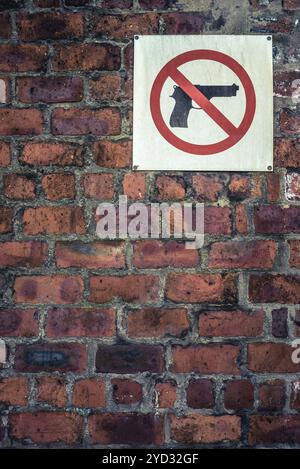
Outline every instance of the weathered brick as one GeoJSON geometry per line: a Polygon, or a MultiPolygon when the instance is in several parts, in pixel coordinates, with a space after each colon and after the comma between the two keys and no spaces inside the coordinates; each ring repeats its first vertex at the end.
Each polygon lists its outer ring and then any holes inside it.
{"type": "Polygon", "coordinates": [[[284,134],[289,135],[300,133],[300,112],[295,110],[285,108],[281,111],[279,120],[280,128],[280,129],[284,134]]]}
{"type": "Polygon", "coordinates": [[[290,201],[291,200],[296,200],[296,201],[300,199],[300,175],[297,173],[287,173],[285,177],[285,191],[286,199],[290,201]]]}
{"type": "Polygon", "coordinates": [[[291,409],[299,409],[300,407],[300,385],[299,381],[294,381],[292,384],[291,388],[291,392],[290,405],[291,409]]]}
{"type": "Polygon", "coordinates": [[[62,275],[55,275],[53,276],[23,276],[15,278],[14,289],[14,299],[16,302],[33,303],[54,303],[58,304],[73,303],[79,302],[82,298],[83,288],[83,283],[82,278],[78,276],[62,275]]]}
{"type": "Polygon", "coordinates": [[[37,381],[37,386],[36,401],[45,403],[59,407],[64,407],[67,403],[67,397],[66,384],[63,379],[64,378],[53,376],[40,376],[37,381]]]}
{"type": "Polygon", "coordinates": [[[190,13],[189,11],[188,13],[180,12],[181,13],[175,12],[177,13],[168,13],[162,14],[162,18],[166,35],[167,34],[198,34],[203,31],[204,26],[206,22],[205,16],[203,14],[196,12],[190,13]]]}
{"type": "Polygon", "coordinates": [[[300,240],[289,240],[290,255],[289,262],[289,263],[291,267],[299,268],[300,266],[300,240]]]}
{"type": "Polygon", "coordinates": [[[197,174],[192,177],[192,184],[198,201],[204,202],[205,201],[217,201],[224,189],[225,188],[224,177],[220,176],[212,175],[197,174]]]}
{"type": "Polygon", "coordinates": [[[156,182],[156,186],[158,194],[158,200],[180,200],[184,199],[186,193],[183,181],[178,178],[167,176],[158,176],[156,182]]]}
{"type": "Polygon", "coordinates": [[[134,242],[133,257],[133,263],[137,268],[166,267],[170,266],[175,267],[196,267],[199,263],[199,255],[197,250],[190,250],[185,248],[185,244],[174,241],[167,241],[167,242],[151,240],[134,242]]]}
{"type": "Polygon", "coordinates": [[[225,383],[226,384],[224,396],[224,404],[227,409],[241,410],[244,409],[252,409],[254,404],[254,390],[253,385],[250,381],[242,380],[232,380],[225,383]]]}
{"type": "Polygon", "coordinates": [[[61,242],[56,244],[56,262],[58,267],[79,267],[92,269],[105,268],[121,268],[125,266],[125,246],[123,242],[106,241],[100,242],[86,243],[79,241],[72,242],[61,242]]]}
{"type": "Polygon", "coordinates": [[[66,372],[82,372],[86,370],[87,362],[87,354],[85,345],[73,343],[38,343],[40,344],[22,345],[18,345],[16,350],[15,365],[15,369],[20,372],[32,373],[37,372],[51,372],[55,371],[66,372]]]}
{"type": "Polygon", "coordinates": [[[276,138],[275,141],[275,148],[274,153],[275,165],[280,167],[295,168],[300,168],[300,139],[276,138]]]}
{"type": "Polygon", "coordinates": [[[245,205],[239,204],[235,206],[235,219],[236,229],[239,234],[243,234],[243,235],[248,233],[248,222],[247,213],[245,205]]]}
{"type": "Polygon", "coordinates": [[[9,377],[7,378],[2,378],[0,381],[0,403],[3,403],[7,405],[15,406],[19,405],[24,407],[27,403],[27,401],[29,390],[27,378],[23,377],[9,377]]]}
{"type": "Polygon", "coordinates": [[[102,3],[102,7],[105,8],[126,8],[131,8],[133,3],[133,0],[103,0],[102,3]]]}
{"type": "Polygon", "coordinates": [[[179,417],[172,415],[171,418],[171,438],[172,440],[182,444],[209,443],[214,443],[224,441],[236,441],[240,439],[241,435],[241,426],[240,417],[228,415],[212,416],[197,414],[191,414],[187,416],[179,417]]]}
{"type": "Polygon", "coordinates": [[[122,78],[118,75],[104,75],[99,77],[90,79],[90,92],[92,99],[101,101],[115,101],[119,100],[122,94],[122,78]]]}
{"type": "Polygon", "coordinates": [[[60,0],[34,0],[34,4],[36,7],[45,8],[55,8],[60,6],[60,0]]]}
{"type": "Polygon", "coordinates": [[[146,195],[146,178],[145,174],[132,172],[134,173],[128,173],[124,176],[123,183],[123,190],[125,195],[130,199],[136,200],[140,199],[144,199],[146,195]]]}
{"type": "Polygon", "coordinates": [[[68,143],[39,143],[29,142],[24,145],[21,157],[21,162],[31,165],[48,166],[52,165],[63,166],[82,166],[84,162],[84,146],[68,143]]]}
{"type": "Polygon", "coordinates": [[[213,243],[210,248],[208,262],[208,268],[223,268],[228,269],[232,268],[243,269],[269,269],[273,267],[277,251],[277,242],[270,240],[259,240],[255,241],[230,241],[213,243]]]}
{"type": "Polygon", "coordinates": [[[155,385],[155,389],[154,404],[156,407],[163,408],[171,408],[173,409],[175,405],[177,396],[176,389],[176,383],[173,381],[166,381],[164,382],[160,382],[155,385]]]}
{"type": "Polygon", "coordinates": [[[116,317],[115,310],[111,308],[107,309],[89,308],[59,308],[55,307],[50,309],[48,313],[46,328],[46,335],[49,337],[110,337],[114,335],[116,326],[115,327],[116,317]]]}
{"type": "Polygon", "coordinates": [[[283,408],[285,403],[285,384],[283,380],[279,380],[268,381],[261,384],[259,388],[259,408],[262,409],[272,411],[279,410],[283,408]]]}
{"type": "Polygon", "coordinates": [[[131,161],[132,142],[127,140],[123,140],[116,142],[101,140],[93,144],[93,149],[95,160],[97,165],[104,167],[113,168],[125,168],[129,166],[131,161]]]}
{"type": "Polygon", "coordinates": [[[212,380],[204,379],[192,379],[189,383],[187,389],[187,405],[192,408],[213,408],[215,403],[212,380]]]}
{"type": "Polygon", "coordinates": [[[15,44],[0,44],[0,72],[19,72],[34,71],[38,72],[43,70],[46,64],[47,54],[47,47],[43,45],[15,44]]]}
{"type": "Polygon", "coordinates": [[[98,379],[82,379],[74,383],[73,397],[72,402],[74,406],[79,407],[85,407],[89,408],[96,407],[105,407],[105,383],[98,379]]]}
{"type": "Polygon", "coordinates": [[[172,371],[175,373],[186,373],[195,372],[209,374],[239,374],[239,370],[237,366],[237,360],[240,349],[236,346],[224,344],[212,344],[208,345],[200,345],[184,347],[180,346],[173,346],[173,360],[172,371]]]}
{"type": "Polygon", "coordinates": [[[10,307],[12,308],[4,308],[0,309],[0,337],[30,337],[37,336],[39,332],[39,329],[37,321],[37,311],[34,309],[25,309],[10,307]]]}
{"type": "Polygon", "coordinates": [[[46,77],[42,77],[18,78],[17,82],[18,92],[18,98],[20,102],[27,103],[47,103],[74,102],[81,101],[83,97],[83,82],[81,77],[58,77],[48,76],[46,77]]]}
{"type": "Polygon", "coordinates": [[[115,298],[120,298],[126,302],[136,302],[143,303],[156,300],[158,296],[159,283],[159,279],[157,276],[147,275],[126,275],[125,277],[101,276],[92,276],[90,279],[90,301],[98,303],[103,303],[111,301],[115,298]]]}
{"type": "Polygon", "coordinates": [[[29,208],[25,209],[23,217],[24,228],[24,232],[26,235],[49,234],[65,234],[72,233],[81,234],[85,233],[85,227],[83,211],[81,207],[62,206],[58,207],[45,207],[29,208]]]}
{"type": "Polygon", "coordinates": [[[41,134],[43,131],[43,116],[41,111],[37,109],[9,108],[0,108],[0,135],[28,135],[28,136],[41,134]]]}
{"type": "Polygon", "coordinates": [[[286,338],[288,335],[288,326],[287,324],[288,312],[287,308],[279,308],[281,309],[276,309],[272,311],[272,334],[274,337],[281,338],[286,338]]]}
{"type": "Polygon", "coordinates": [[[204,213],[204,230],[205,234],[210,235],[227,235],[231,234],[232,226],[232,214],[231,210],[227,207],[210,206],[212,207],[206,207],[204,213]]]}
{"type": "Polygon", "coordinates": [[[300,9],[300,5],[299,0],[283,0],[283,8],[284,10],[288,10],[292,11],[294,10],[298,10],[300,9]]]}
{"type": "Polygon", "coordinates": [[[235,303],[237,294],[236,289],[236,276],[229,274],[200,274],[178,273],[170,273],[167,278],[166,287],[166,295],[167,299],[176,302],[201,303],[201,302],[220,303],[235,303]]]}
{"type": "Polygon", "coordinates": [[[291,17],[285,15],[279,14],[274,13],[272,16],[268,15],[264,15],[259,17],[253,17],[253,24],[251,28],[251,32],[263,34],[274,34],[278,33],[287,34],[292,33],[295,27],[294,22],[291,17]]]}
{"type": "Polygon", "coordinates": [[[4,194],[7,198],[20,200],[29,199],[29,200],[34,199],[36,195],[35,192],[35,184],[31,177],[23,175],[17,174],[8,174],[4,176],[3,180],[4,186],[4,194]]]}
{"type": "Polygon", "coordinates": [[[44,13],[23,13],[18,16],[17,23],[19,38],[24,41],[32,41],[50,39],[54,39],[56,40],[61,39],[78,38],[82,37],[84,30],[84,20],[82,14],[78,13],[42,12],[44,13]]]}
{"type": "Polygon", "coordinates": [[[10,165],[11,159],[11,151],[10,146],[8,143],[4,142],[0,142],[0,167],[6,167],[10,165]]]}
{"type": "Polygon", "coordinates": [[[182,336],[188,333],[190,326],[187,315],[187,311],[184,309],[173,309],[151,308],[145,308],[140,310],[132,310],[128,312],[127,324],[128,330],[128,335],[134,337],[152,337],[173,336],[182,336]]]}
{"type": "Polygon", "coordinates": [[[110,44],[92,43],[79,43],[77,44],[73,44],[61,46],[56,46],[55,53],[53,60],[53,68],[57,71],[76,71],[81,70],[85,71],[102,70],[119,70],[121,62],[120,49],[118,46],[114,46],[110,44]]]}
{"type": "Polygon", "coordinates": [[[69,445],[79,443],[82,437],[83,431],[83,417],[77,414],[68,412],[44,412],[29,413],[29,412],[10,414],[9,419],[10,436],[18,440],[30,439],[34,443],[41,444],[58,442],[62,442],[69,445]]]}
{"type": "MultiPolygon", "coordinates": [[[[52,131],[54,135],[95,135],[99,136],[114,135],[119,135],[121,128],[121,121],[119,109],[115,108],[89,109],[79,109],[75,108],[71,109],[56,108],[52,114],[52,131]]],[[[1,125],[0,127],[0,133],[1,131],[1,125]]]]}
{"type": "Polygon", "coordinates": [[[199,332],[200,336],[209,337],[236,337],[240,336],[253,337],[263,334],[263,329],[265,314],[263,310],[255,312],[249,313],[242,311],[210,311],[199,314],[199,332]]]}
{"type": "Polygon", "coordinates": [[[0,243],[0,267],[38,267],[43,265],[46,259],[47,253],[47,245],[45,242],[33,241],[9,241],[0,243]]]}
{"type": "Polygon", "coordinates": [[[125,344],[121,345],[99,345],[96,356],[96,371],[102,373],[138,373],[145,372],[158,373],[163,371],[164,367],[164,352],[163,347],[155,345],[137,344],[125,344]]]}
{"type": "Polygon", "coordinates": [[[44,191],[46,198],[50,200],[58,200],[66,198],[71,198],[71,199],[75,198],[76,193],[75,184],[75,178],[74,174],[62,173],[50,173],[52,174],[45,175],[42,179],[42,187],[44,191]]]}
{"type": "Polygon", "coordinates": [[[12,219],[13,213],[11,208],[5,207],[0,207],[0,233],[2,234],[9,233],[12,231],[13,227],[12,219]]]}
{"type": "Polygon", "coordinates": [[[280,174],[274,173],[271,173],[267,174],[267,198],[269,202],[277,202],[280,198],[280,174]]]}
{"type": "Polygon", "coordinates": [[[249,298],[251,302],[260,303],[278,303],[285,304],[287,303],[296,304],[300,302],[300,277],[298,276],[274,274],[274,275],[269,274],[257,275],[250,275],[249,284],[249,298]]]}
{"type": "Polygon", "coordinates": [[[114,401],[118,404],[123,404],[127,405],[137,403],[142,401],[143,397],[143,393],[141,384],[135,381],[130,380],[126,379],[114,379],[111,381],[112,387],[112,396],[114,401]]]}
{"type": "Polygon", "coordinates": [[[259,176],[252,176],[237,174],[231,175],[230,182],[228,188],[228,194],[229,198],[234,200],[239,201],[251,198],[259,198],[261,195],[261,181],[259,176]]]}
{"type": "Polygon", "coordinates": [[[157,34],[159,25],[158,22],[160,17],[155,13],[144,13],[146,14],[126,15],[102,15],[95,17],[93,31],[96,37],[99,37],[107,39],[132,39],[134,35],[157,34]]]}
{"type": "Polygon", "coordinates": [[[300,207],[297,206],[283,207],[275,205],[262,205],[254,208],[254,219],[255,229],[257,233],[262,233],[267,234],[276,233],[280,234],[291,233],[300,233],[300,207]]]}
{"type": "Polygon", "coordinates": [[[284,343],[252,343],[248,345],[248,368],[257,373],[298,373],[300,369],[300,364],[294,364],[292,360],[292,354],[294,350],[292,346],[284,343]]]}
{"type": "Polygon", "coordinates": [[[296,415],[286,415],[278,416],[274,415],[266,416],[254,415],[250,417],[250,422],[249,441],[250,445],[259,444],[265,444],[286,443],[289,445],[299,444],[300,440],[300,434],[299,430],[300,426],[300,416],[296,415]]]}
{"type": "Polygon", "coordinates": [[[8,13],[1,13],[0,16],[0,38],[3,39],[9,39],[11,34],[11,30],[10,17],[8,13]]]}
{"type": "Polygon", "coordinates": [[[278,71],[274,73],[274,91],[277,95],[286,97],[287,96],[292,96],[295,89],[295,87],[293,87],[293,81],[296,80],[300,79],[300,74],[299,70],[291,70],[287,71],[278,71]]]}
{"type": "Polygon", "coordinates": [[[98,174],[96,173],[94,174],[84,174],[81,181],[82,186],[84,190],[85,195],[90,198],[103,199],[112,199],[114,195],[114,183],[113,174],[106,173],[102,173],[98,174]]]}

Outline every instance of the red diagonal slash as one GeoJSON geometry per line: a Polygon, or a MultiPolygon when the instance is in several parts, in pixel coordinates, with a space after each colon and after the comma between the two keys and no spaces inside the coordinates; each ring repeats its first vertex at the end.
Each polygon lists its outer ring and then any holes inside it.
{"type": "Polygon", "coordinates": [[[226,132],[229,136],[233,136],[238,130],[226,117],[223,113],[218,110],[218,108],[211,103],[202,92],[197,89],[177,68],[173,68],[170,72],[170,78],[177,83],[178,86],[195,102],[226,132]]]}

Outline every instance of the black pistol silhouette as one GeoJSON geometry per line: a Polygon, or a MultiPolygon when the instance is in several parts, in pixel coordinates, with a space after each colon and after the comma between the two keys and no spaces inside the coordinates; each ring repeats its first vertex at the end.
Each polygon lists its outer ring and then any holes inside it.
{"type": "MultiPolygon", "coordinates": [[[[202,109],[192,106],[192,98],[185,93],[178,85],[174,85],[174,92],[170,97],[175,98],[175,104],[174,108],[170,117],[170,126],[175,127],[188,128],[188,119],[189,113],[191,109],[202,109]]],[[[236,96],[239,86],[234,84],[230,86],[215,85],[209,86],[203,85],[194,85],[208,100],[210,100],[215,97],[231,97],[236,96]]]]}

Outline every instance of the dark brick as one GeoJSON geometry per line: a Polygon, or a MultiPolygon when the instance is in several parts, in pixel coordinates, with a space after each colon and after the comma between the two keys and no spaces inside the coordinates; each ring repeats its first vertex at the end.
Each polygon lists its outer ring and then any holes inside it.
{"type": "Polygon", "coordinates": [[[154,373],[163,371],[164,365],[163,349],[161,346],[157,346],[141,344],[135,344],[129,345],[126,344],[122,345],[102,345],[98,347],[96,358],[96,371],[102,373],[132,373],[145,372],[145,371],[154,373]]]}

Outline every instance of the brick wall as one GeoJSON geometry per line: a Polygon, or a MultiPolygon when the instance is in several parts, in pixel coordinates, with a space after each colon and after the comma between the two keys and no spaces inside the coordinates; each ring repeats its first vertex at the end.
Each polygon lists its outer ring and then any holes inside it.
{"type": "Polygon", "coordinates": [[[293,80],[300,79],[300,1],[148,0],[31,0],[0,0],[0,77],[6,84],[6,103],[0,106],[0,156],[2,191],[0,217],[1,242],[0,249],[2,307],[0,311],[0,335],[6,342],[9,361],[1,366],[0,395],[1,406],[0,437],[2,447],[119,445],[188,446],[300,446],[300,364],[292,363],[292,340],[300,335],[300,108],[291,99],[293,80]],[[132,73],[133,56],[132,39],[134,34],[269,33],[274,35],[275,139],[275,173],[135,173],[131,171],[132,73]],[[95,235],[95,210],[100,200],[117,201],[119,194],[127,194],[131,200],[156,201],[205,201],[205,248],[189,252],[177,241],[100,242],[95,235]]]}

